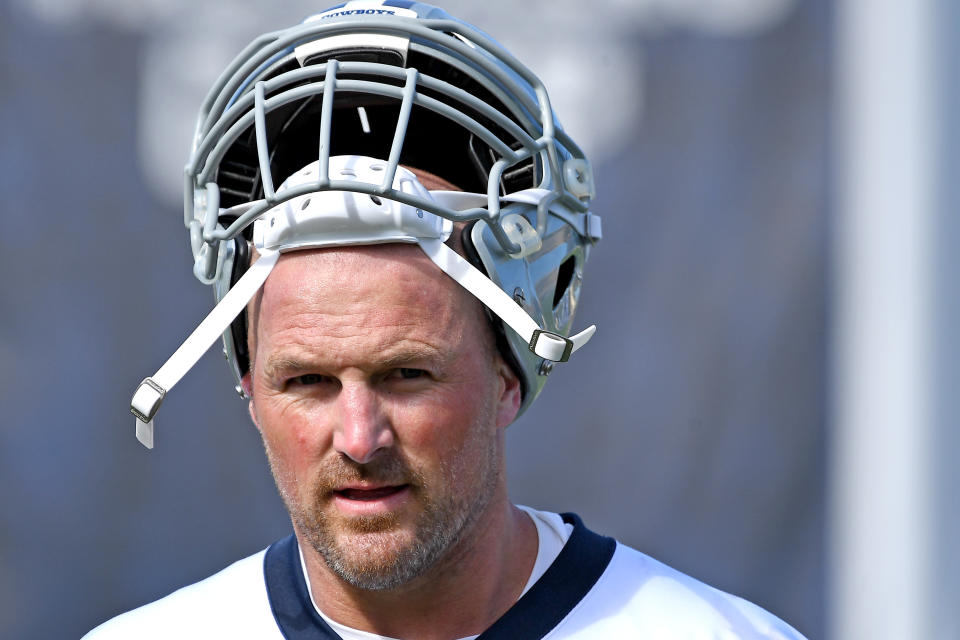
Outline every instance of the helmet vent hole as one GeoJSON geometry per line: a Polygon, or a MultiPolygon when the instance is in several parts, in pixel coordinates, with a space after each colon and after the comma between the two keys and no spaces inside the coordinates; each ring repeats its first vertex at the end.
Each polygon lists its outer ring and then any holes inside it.
{"type": "Polygon", "coordinates": [[[382,205],[382,201],[378,196],[374,195],[370,195],[370,198],[374,204],[378,206],[382,205]]]}
{"type": "Polygon", "coordinates": [[[381,164],[374,164],[370,166],[371,170],[379,172],[384,170],[384,166],[381,164]]]}
{"type": "Polygon", "coordinates": [[[351,178],[356,177],[356,173],[351,169],[343,169],[340,171],[340,175],[346,177],[351,178]]]}
{"type": "Polygon", "coordinates": [[[301,206],[301,210],[305,210],[309,205],[311,200],[312,199],[308,198],[303,201],[303,202],[301,206]]]}
{"type": "Polygon", "coordinates": [[[574,271],[575,263],[575,257],[571,255],[562,263],[558,269],[556,287],[553,299],[553,306],[556,307],[567,290],[571,282],[574,271]]]}

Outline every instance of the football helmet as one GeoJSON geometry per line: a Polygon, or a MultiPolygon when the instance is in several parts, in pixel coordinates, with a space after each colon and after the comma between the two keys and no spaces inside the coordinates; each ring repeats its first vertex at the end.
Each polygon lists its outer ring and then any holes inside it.
{"type": "Polygon", "coordinates": [[[539,394],[555,362],[563,362],[594,333],[594,326],[570,336],[587,256],[601,236],[600,220],[588,208],[595,191],[590,163],[557,122],[546,89],[537,77],[485,33],[435,7],[405,0],[353,0],[308,18],[298,26],[262,35],[245,48],[218,78],[202,105],[184,175],[184,222],[189,232],[196,278],[213,287],[217,306],[162,368],[138,387],[130,407],[137,419],[137,436],[148,448],[153,446],[153,417],[166,394],[220,335],[237,385],[249,366],[244,308],[268,276],[280,253],[310,247],[397,242],[417,243],[437,265],[486,304],[502,354],[517,373],[522,386],[522,413],[539,394]],[[437,175],[463,191],[426,190],[411,167],[437,175]],[[460,232],[465,256],[457,255],[443,241],[460,232]],[[254,246],[260,257],[251,264],[254,246]]]}

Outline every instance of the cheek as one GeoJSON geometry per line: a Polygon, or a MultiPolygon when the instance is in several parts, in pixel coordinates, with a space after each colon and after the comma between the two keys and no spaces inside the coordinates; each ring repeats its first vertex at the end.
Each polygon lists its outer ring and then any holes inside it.
{"type": "Polygon", "coordinates": [[[467,391],[432,402],[411,404],[394,407],[391,420],[397,437],[398,446],[409,460],[422,469],[431,469],[446,476],[462,474],[455,468],[463,466],[487,448],[489,439],[497,437],[489,405],[467,391]]]}
{"type": "Polygon", "coordinates": [[[329,430],[325,428],[323,419],[295,403],[284,402],[275,397],[260,395],[256,400],[259,427],[265,443],[274,458],[272,462],[275,466],[282,466],[286,475],[292,475],[295,479],[309,477],[311,467],[320,459],[329,447],[329,430]]]}
{"type": "Polygon", "coordinates": [[[434,392],[425,397],[405,399],[388,397],[387,404],[391,422],[400,430],[407,432],[408,437],[418,440],[456,438],[458,433],[465,431],[467,426],[478,420],[477,410],[482,410],[483,403],[479,401],[476,390],[463,385],[457,385],[434,392]]]}

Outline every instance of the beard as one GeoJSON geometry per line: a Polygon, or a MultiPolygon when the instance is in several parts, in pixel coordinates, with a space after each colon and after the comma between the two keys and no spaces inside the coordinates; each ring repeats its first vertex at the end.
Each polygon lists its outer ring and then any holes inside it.
{"type": "Polygon", "coordinates": [[[266,453],[278,488],[296,529],[338,577],[355,588],[366,590],[384,590],[395,589],[424,574],[455,548],[483,513],[497,489],[499,479],[500,451],[495,439],[462,450],[455,460],[443,465],[435,479],[414,468],[394,449],[385,450],[370,463],[360,464],[340,454],[325,464],[302,500],[299,484],[285,468],[264,439],[266,453]],[[412,537],[402,523],[401,514],[393,513],[345,518],[337,516],[330,505],[335,489],[360,480],[391,486],[405,485],[419,511],[415,518],[412,537]],[[461,478],[457,470],[466,466],[478,466],[479,475],[473,478],[461,478]]]}

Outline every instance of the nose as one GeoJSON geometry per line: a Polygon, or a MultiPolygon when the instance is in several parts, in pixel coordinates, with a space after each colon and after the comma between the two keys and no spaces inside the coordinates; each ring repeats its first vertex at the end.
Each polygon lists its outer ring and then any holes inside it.
{"type": "Polygon", "coordinates": [[[392,428],[383,410],[380,400],[375,392],[363,383],[343,384],[337,398],[338,410],[338,423],[334,432],[333,443],[334,449],[358,463],[363,464],[370,462],[381,449],[392,447],[394,443],[394,436],[392,428]]]}

